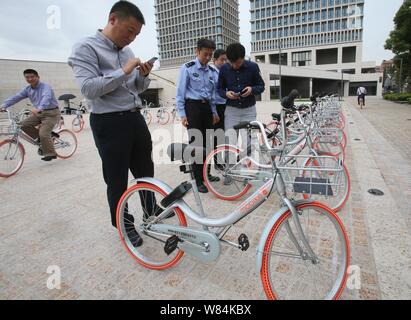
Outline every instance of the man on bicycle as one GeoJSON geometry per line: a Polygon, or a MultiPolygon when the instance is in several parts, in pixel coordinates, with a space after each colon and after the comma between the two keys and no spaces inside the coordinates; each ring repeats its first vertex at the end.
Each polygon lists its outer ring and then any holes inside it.
{"type": "Polygon", "coordinates": [[[360,99],[362,99],[363,103],[362,103],[364,107],[365,105],[365,96],[367,95],[367,91],[366,91],[365,87],[361,86],[357,89],[358,103],[359,106],[360,104],[360,99]]]}
{"type": "Polygon", "coordinates": [[[32,138],[35,140],[39,138],[41,145],[41,153],[43,156],[42,160],[46,161],[50,161],[57,158],[52,139],[51,134],[54,127],[58,122],[61,116],[58,103],[53,90],[50,85],[41,82],[38,72],[32,69],[26,69],[23,73],[26,80],[29,85],[14,96],[7,99],[1,106],[1,111],[3,111],[28,97],[34,107],[31,111],[32,115],[22,122],[22,130],[32,138]]]}

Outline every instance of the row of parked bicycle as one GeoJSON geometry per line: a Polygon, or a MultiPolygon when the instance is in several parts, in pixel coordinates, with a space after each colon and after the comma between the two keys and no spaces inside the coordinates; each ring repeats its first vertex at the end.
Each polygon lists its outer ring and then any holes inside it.
{"type": "Polygon", "coordinates": [[[170,104],[166,102],[160,101],[160,107],[155,109],[155,105],[151,102],[150,103],[144,100],[143,105],[141,112],[146,121],[147,125],[149,125],[154,122],[160,125],[165,125],[169,123],[177,123],[182,122],[177,112],[176,103],[170,104]]]}
{"type": "Polygon", "coordinates": [[[247,130],[251,142],[245,151],[231,145],[221,145],[211,152],[206,159],[203,172],[206,185],[213,195],[221,200],[234,202],[235,209],[228,213],[219,211],[219,217],[207,217],[198,192],[192,168],[205,149],[185,144],[171,144],[167,152],[172,161],[183,161],[180,171],[190,174],[191,178],[174,189],[158,179],[148,178],[134,180],[130,189],[125,192],[118,205],[117,218],[120,239],[131,256],[144,267],[155,270],[166,270],[176,265],[186,253],[205,263],[217,260],[221,253],[221,245],[227,245],[246,252],[250,245],[249,237],[242,233],[236,242],[223,238],[231,228],[266,202],[278,207],[277,211],[267,207],[260,213],[266,216],[266,226],[261,230],[249,230],[246,232],[258,232],[261,236],[257,249],[257,271],[268,299],[339,299],[346,285],[348,268],[350,264],[350,247],[347,232],[338,214],[345,206],[350,194],[350,176],[344,160],[347,140],[344,130],[345,122],[341,103],[333,96],[319,97],[313,95],[311,104],[295,106],[294,101],[298,96],[298,91],[294,90],[282,102],[282,113],[272,115],[272,122],[266,125],[258,121],[242,123],[235,127],[239,130],[247,130]],[[134,239],[126,233],[132,224],[142,240],[137,246],[134,239]],[[196,210],[183,200],[190,191],[194,194],[196,210]],[[201,227],[188,226],[186,217],[201,227]],[[275,192],[279,195],[279,203],[271,201],[275,192]],[[129,212],[133,212],[133,221],[128,220],[129,212]]]}

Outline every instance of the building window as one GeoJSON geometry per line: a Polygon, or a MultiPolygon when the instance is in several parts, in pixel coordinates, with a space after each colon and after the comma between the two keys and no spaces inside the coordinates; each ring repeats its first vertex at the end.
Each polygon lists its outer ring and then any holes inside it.
{"type": "Polygon", "coordinates": [[[299,66],[307,66],[311,65],[311,51],[304,51],[302,52],[296,52],[292,53],[292,66],[298,67],[299,66]]]}

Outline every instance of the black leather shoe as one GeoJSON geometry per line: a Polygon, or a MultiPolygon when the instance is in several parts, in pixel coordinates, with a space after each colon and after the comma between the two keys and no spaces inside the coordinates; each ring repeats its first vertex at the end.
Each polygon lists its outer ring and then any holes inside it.
{"type": "Polygon", "coordinates": [[[208,180],[211,182],[219,182],[220,180],[220,178],[215,176],[209,175],[208,176],[208,180]]]}
{"type": "Polygon", "coordinates": [[[43,152],[41,147],[40,147],[37,152],[39,156],[43,156],[43,152]]]}
{"type": "Polygon", "coordinates": [[[44,157],[40,160],[46,161],[50,161],[58,158],[56,157],[58,156],[46,156],[44,157]]]}
{"type": "Polygon", "coordinates": [[[128,228],[126,228],[126,231],[128,238],[134,247],[139,247],[143,244],[143,240],[137,232],[134,227],[128,228]]]}
{"type": "Polygon", "coordinates": [[[209,192],[207,188],[204,184],[200,184],[202,185],[197,186],[199,192],[202,193],[207,193],[209,192]]]}

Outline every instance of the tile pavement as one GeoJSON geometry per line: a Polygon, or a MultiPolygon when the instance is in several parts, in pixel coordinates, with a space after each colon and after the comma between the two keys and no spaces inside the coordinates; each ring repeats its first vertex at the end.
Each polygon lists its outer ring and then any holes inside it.
{"type": "MultiPolygon", "coordinates": [[[[226,239],[234,240],[243,232],[250,237],[251,247],[246,253],[224,246],[220,259],[212,263],[202,264],[187,256],[173,269],[161,272],[147,270],[138,265],[127,254],[121,245],[116,232],[110,225],[100,162],[87,124],[85,132],[79,135],[79,149],[72,159],[45,164],[38,160],[33,147],[27,146],[26,160],[21,171],[13,178],[0,180],[0,299],[264,299],[264,294],[258,273],[255,269],[256,246],[264,224],[277,205],[276,201],[265,205],[230,231],[226,239]],[[62,284],[60,290],[49,290],[46,285],[48,277],[47,268],[55,264],[61,268],[62,284]]],[[[345,289],[342,299],[392,299],[410,296],[409,276],[410,252],[407,246],[397,247],[398,237],[410,231],[406,223],[396,228],[396,218],[405,220],[403,213],[393,199],[398,196],[395,189],[389,189],[389,183],[378,179],[382,189],[388,190],[389,204],[398,208],[390,226],[397,232],[378,237],[379,225],[373,222],[374,215],[381,215],[380,204],[373,204],[366,192],[368,182],[367,177],[384,176],[386,168],[377,168],[374,159],[366,159],[363,153],[372,154],[376,152],[372,141],[356,145],[353,141],[354,136],[367,136],[365,123],[373,127],[364,116],[355,112],[351,106],[345,109],[354,125],[346,124],[349,137],[347,165],[350,171],[352,182],[352,196],[345,209],[339,214],[347,229],[351,243],[351,254],[352,264],[361,267],[361,290],[345,289]],[[384,273],[392,270],[397,272],[400,266],[404,268],[404,272],[387,277],[384,273]]],[[[175,164],[156,165],[156,176],[173,186],[186,179],[175,164]]],[[[232,204],[219,201],[206,194],[203,198],[205,209],[214,216],[222,215],[230,209],[232,204]]],[[[260,103],[258,107],[260,120],[267,121],[270,113],[280,110],[277,103],[260,103]]],[[[181,140],[181,135],[172,136],[172,126],[160,128],[169,133],[173,140],[181,140]]],[[[189,195],[187,201],[192,204],[193,200],[189,195]]],[[[410,196],[411,188],[404,190],[410,196]]],[[[153,132],[160,127],[151,126],[153,132]]]]}

